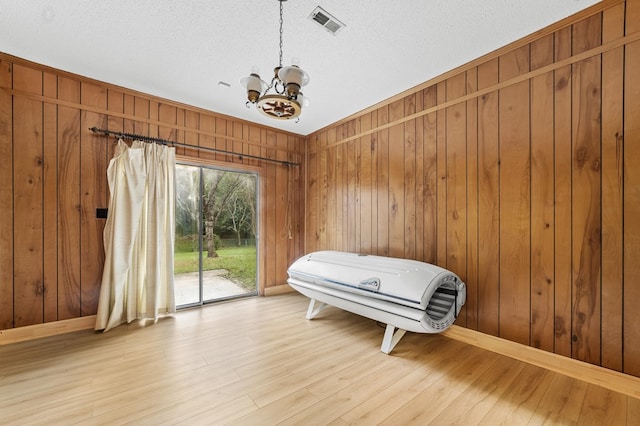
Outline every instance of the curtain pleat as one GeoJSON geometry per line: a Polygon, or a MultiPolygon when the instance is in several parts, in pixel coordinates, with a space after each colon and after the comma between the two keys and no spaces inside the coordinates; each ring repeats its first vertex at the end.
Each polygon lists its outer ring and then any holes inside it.
{"type": "Polygon", "coordinates": [[[175,194],[174,182],[175,176],[175,149],[160,145],[134,141],[130,147],[120,139],[107,171],[110,194],[109,211],[104,233],[105,260],[95,329],[106,331],[122,323],[144,318],[157,319],[160,314],[175,312],[175,306],[173,273],[175,194]]]}

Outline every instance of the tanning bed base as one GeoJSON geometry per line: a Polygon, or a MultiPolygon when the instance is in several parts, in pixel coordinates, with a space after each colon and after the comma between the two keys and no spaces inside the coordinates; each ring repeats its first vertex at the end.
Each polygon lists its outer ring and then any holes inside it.
{"type": "Polygon", "coordinates": [[[305,318],[312,320],[329,305],[387,324],[381,348],[385,354],[390,353],[407,331],[422,333],[437,333],[446,329],[453,323],[465,301],[466,291],[464,283],[453,273],[437,266],[411,260],[339,252],[326,251],[312,253],[302,257],[292,264],[288,271],[288,284],[311,300],[305,318]]]}

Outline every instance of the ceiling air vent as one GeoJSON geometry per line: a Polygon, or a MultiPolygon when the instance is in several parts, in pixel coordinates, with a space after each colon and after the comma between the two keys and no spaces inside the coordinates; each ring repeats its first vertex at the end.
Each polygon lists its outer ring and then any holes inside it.
{"type": "Polygon", "coordinates": [[[309,16],[309,18],[317,23],[330,33],[334,35],[342,29],[346,25],[343,23],[319,6],[318,5],[309,16]]]}

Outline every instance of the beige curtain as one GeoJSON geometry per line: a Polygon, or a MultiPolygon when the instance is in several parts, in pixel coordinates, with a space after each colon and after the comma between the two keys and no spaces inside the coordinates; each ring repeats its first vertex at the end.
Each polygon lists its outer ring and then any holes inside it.
{"type": "Polygon", "coordinates": [[[104,234],[105,259],[95,329],[106,331],[122,323],[147,318],[156,320],[160,314],[175,312],[173,261],[174,243],[175,149],[161,145],[134,141],[130,147],[120,139],[107,171],[110,194],[109,209],[104,234]]]}

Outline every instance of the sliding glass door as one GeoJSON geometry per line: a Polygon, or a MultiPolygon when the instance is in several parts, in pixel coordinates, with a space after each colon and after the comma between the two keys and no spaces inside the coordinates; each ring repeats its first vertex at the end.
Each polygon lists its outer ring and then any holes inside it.
{"type": "Polygon", "coordinates": [[[176,170],[175,255],[175,278],[176,306],[181,307],[194,306],[220,300],[257,294],[257,249],[256,238],[258,234],[257,205],[257,175],[253,173],[231,171],[196,165],[178,164],[176,170]]]}

